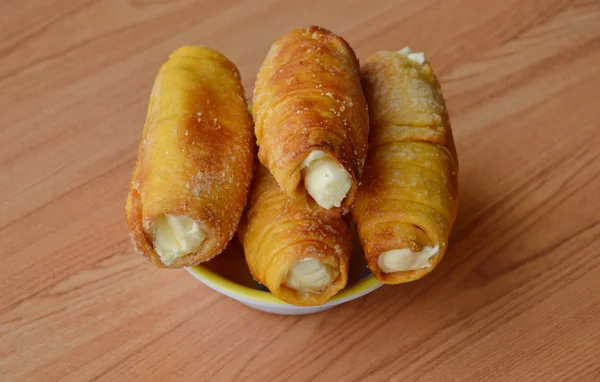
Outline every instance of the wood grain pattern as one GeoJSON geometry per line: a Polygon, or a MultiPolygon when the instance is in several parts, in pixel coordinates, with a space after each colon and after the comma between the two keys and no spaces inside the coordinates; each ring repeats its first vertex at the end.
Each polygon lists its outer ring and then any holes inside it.
{"type": "Polygon", "coordinates": [[[0,269],[0,380],[108,380],[150,379],[195,380],[433,380],[503,381],[512,380],[600,380],[600,123],[598,92],[600,85],[600,3],[595,0],[477,1],[473,0],[295,1],[193,1],[189,0],[37,1],[0,0],[0,252],[4,264],[0,269]],[[427,52],[445,91],[460,158],[461,208],[446,258],[432,274],[416,284],[382,288],[368,296],[325,313],[303,317],[281,317],[254,311],[206,288],[182,271],[157,270],[133,253],[125,226],[123,207],[152,82],[157,69],[173,48],[185,44],[203,44],[219,49],[239,66],[249,96],[258,68],[272,42],[292,28],[318,23],[344,36],[363,59],[374,50],[407,46],[427,52]]]}

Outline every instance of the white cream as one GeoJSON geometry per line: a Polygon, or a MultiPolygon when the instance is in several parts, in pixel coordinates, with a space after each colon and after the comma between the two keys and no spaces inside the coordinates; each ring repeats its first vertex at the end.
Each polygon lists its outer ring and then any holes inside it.
{"type": "Polygon", "coordinates": [[[414,62],[419,64],[423,64],[426,61],[424,53],[420,52],[417,52],[413,53],[410,49],[409,47],[405,47],[400,50],[397,52],[408,57],[408,59],[414,62]]]}
{"type": "Polygon", "coordinates": [[[343,200],[352,186],[352,179],[348,173],[339,163],[326,153],[320,150],[315,150],[310,153],[303,162],[303,174],[305,187],[309,195],[314,199],[317,204],[326,209],[330,209],[333,207],[340,207],[343,200]]]}
{"type": "Polygon", "coordinates": [[[405,46],[405,47],[399,50],[398,53],[399,53],[406,56],[411,53],[412,53],[411,49],[407,46],[405,46]]]}
{"type": "Polygon", "coordinates": [[[429,259],[437,254],[439,249],[438,244],[434,247],[426,246],[419,252],[414,252],[407,248],[398,249],[392,250],[382,253],[378,256],[378,267],[385,273],[389,273],[427,268],[431,266],[429,259]]]}
{"type": "Polygon", "coordinates": [[[297,262],[289,271],[285,280],[284,285],[299,292],[320,292],[332,283],[337,277],[339,273],[330,266],[315,258],[306,258],[297,262]]]}
{"type": "Polygon", "coordinates": [[[206,237],[206,233],[202,230],[194,220],[184,215],[176,215],[166,214],[157,218],[153,225],[154,248],[164,264],[168,266],[172,264],[178,258],[197,251],[206,237]]]}

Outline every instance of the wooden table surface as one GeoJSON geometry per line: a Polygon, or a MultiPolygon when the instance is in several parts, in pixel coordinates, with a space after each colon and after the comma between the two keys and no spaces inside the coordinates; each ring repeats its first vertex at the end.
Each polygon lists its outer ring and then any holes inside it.
{"type": "Polygon", "coordinates": [[[291,380],[356,381],[360,380],[435,381],[600,380],[600,5],[599,1],[455,0],[319,1],[163,1],[159,0],[103,1],[0,1],[0,354],[0,380],[163,380],[266,381],[291,380]],[[124,203],[154,75],[171,50],[183,44],[202,44],[219,49],[239,66],[247,93],[251,93],[257,70],[273,41],[294,27],[319,24],[345,36],[362,59],[378,49],[398,49],[406,45],[426,52],[442,83],[452,120],[460,159],[461,206],[450,249],[440,267],[420,282],[396,287],[384,287],[366,297],[324,313],[300,317],[277,316],[255,311],[210,290],[183,271],[158,270],[132,251],[124,219],[124,203]]]}

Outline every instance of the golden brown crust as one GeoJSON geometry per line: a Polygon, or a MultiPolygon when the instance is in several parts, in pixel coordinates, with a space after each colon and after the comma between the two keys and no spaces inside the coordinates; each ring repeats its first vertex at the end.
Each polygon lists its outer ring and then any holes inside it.
{"type": "Polygon", "coordinates": [[[353,211],[353,215],[369,267],[380,281],[390,284],[396,284],[417,280],[432,271],[442,258],[447,248],[450,231],[456,216],[458,205],[457,173],[458,163],[447,111],[439,84],[428,62],[421,65],[413,62],[398,52],[380,51],[368,58],[362,68],[362,81],[369,108],[371,128],[369,151],[364,171],[363,184],[359,189],[353,211]],[[386,274],[379,269],[377,262],[379,254],[393,249],[408,248],[416,252],[427,246],[439,245],[439,253],[430,259],[431,268],[386,274]]]}
{"type": "Polygon", "coordinates": [[[342,217],[328,216],[318,217],[290,200],[280,190],[275,180],[266,168],[258,164],[254,182],[250,194],[248,206],[240,225],[238,235],[243,245],[248,266],[255,280],[267,286],[273,295],[286,302],[296,305],[322,305],[346,286],[348,274],[348,265],[351,252],[351,237],[346,223],[342,217]],[[314,257],[331,266],[339,269],[339,275],[334,282],[319,293],[305,293],[297,292],[285,286],[284,282],[288,272],[296,262],[307,257],[314,257]]]}
{"type": "Polygon", "coordinates": [[[271,172],[288,197],[319,214],[339,215],[350,210],[361,175],[367,150],[368,128],[368,114],[364,97],[361,87],[358,61],[353,51],[345,40],[329,31],[317,26],[306,29],[299,29],[286,34],[272,46],[258,74],[253,98],[256,136],[259,147],[259,159],[271,172]],[[353,184],[340,208],[323,209],[308,195],[301,179],[301,164],[312,150],[323,150],[338,161],[350,174],[353,184]]]}
{"type": "Polygon", "coordinates": [[[166,267],[154,250],[151,238],[152,225],[155,219],[163,214],[185,215],[195,220],[208,236],[198,251],[176,260],[169,268],[193,265],[210,259],[222,251],[235,232],[246,202],[253,171],[255,147],[253,141],[252,126],[237,68],[221,54],[208,48],[193,46],[184,46],[174,51],[158,73],[152,90],[146,119],[126,206],[127,221],[133,244],[136,250],[157,266],[166,267]]]}

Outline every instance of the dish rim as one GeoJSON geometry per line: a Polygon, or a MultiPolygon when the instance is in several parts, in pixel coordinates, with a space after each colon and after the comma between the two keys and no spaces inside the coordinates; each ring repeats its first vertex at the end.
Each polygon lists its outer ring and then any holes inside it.
{"type": "MultiPolygon", "coordinates": [[[[269,292],[259,290],[242,285],[228,279],[215,272],[203,265],[194,265],[196,266],[185,267],[187,271],[197,278],[208,282],[222,288],[231,294],[240,298],[252,300],[263,304],[280,305],[290,306],[290,304],[280,300],[269,292]]],[[[375,290],[379,286],[383,285],[371,273],[350,286],[345,288],[332,298],[324,305],[332,304],[336,305],[351,300],[353,296],[365,294],[371,289],[375,290]]]]}

